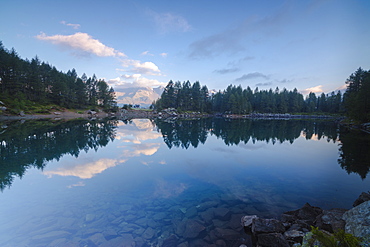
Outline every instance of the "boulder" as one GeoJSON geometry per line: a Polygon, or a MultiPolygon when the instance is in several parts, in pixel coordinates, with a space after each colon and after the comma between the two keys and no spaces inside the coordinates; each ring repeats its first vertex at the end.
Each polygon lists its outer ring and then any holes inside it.
{"type": "Polygon", "coordinates": [[[360,196],[357,198],[353,204],[353,207],[355,207],[366,201],[369,201],[370,199],[370,193],[362,192],[360,196]]]}
{"type": "MultiPolygon", "coordinates": [[[[321,208],[312,206],[308,203],[306,203],[303,207],[297,210],[286,212],[285,211],[284,215],[289,215],[294,216],[290,218],[290,220],[294,220],[294,218],[301,220],[310,225],[313,225],[315,221],[317,216],[321,214],[323,210],[321,208]]],[[[288,216],[283,216],[286,217],[288,216]]]]}
{"type": "Polygon", "coordinates": [[[257,215],[245,215],[247,216],[243,216],[241,219],[241,222],[242,226],[247,227],[251,227],[253,222],[253,220],[258,218],[257,215]]]}
{"type": "Polygon", "coordinates": [[[362,237],[370,236],[370,201],[366,201],[344,213],[342,219],[346,221],[345,227],[345,231],[352,234],[357,237],[364,238],[362,237]]]}
{"type": "Polygon", "coordinates": [[[290,247],[289,243],[288,242],[281,233],[265,233],[263,234],[259,234],[258,236],[258,240],[257,242],[258,246],[265,247],[290,247]]]}
{"type": "Polygon", "coordinates": [[[286,240],[291,240],[297,243],[298,243],[302,242],[303,238],[305,235],[305,233],[301,231],[295,230],[289,230],[284,233],[284,236],[286,240]]]}
{"type": "Polygon", "coordinates": [[[344,209],[335,208],[335,209],[328,210],[324,210],[323,213],[318,216],[317,216],[315,225],[321,229],[325,230],[332,233],[341,229],[345,230],[344,229],[345,225],[345,221],[342,218],[343,214],[348,210],[344,209]]]}
{"type": "Polygon", "coordinates": [[[282,223],[278,220],[274,219],[269,219],[257,218],[253,220],[252,227],[252,232],[253,234],[268,233],[283,233],[285,230],[285,228],[282,223]]]}

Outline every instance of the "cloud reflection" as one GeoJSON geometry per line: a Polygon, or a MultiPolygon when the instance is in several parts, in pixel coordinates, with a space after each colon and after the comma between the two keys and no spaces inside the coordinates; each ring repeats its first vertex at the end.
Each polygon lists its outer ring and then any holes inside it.
{"type": "MultiPolygon", "coordinates": [[[[116,145],[110,149],[108,153],[103,153],[103,157],[96,158],[95,153],[81,154],[78,159],[66,160],[59,162],[59,167],[52,170],[47,170],[43,172],[46,176],[51,177],[55,175],[64,176],[74,176],[83,179],[89,179],[109,168],[114,167],[122,163],[125,163],[129,158],[138,157],[143,155],[150,156],[156,153],[160,147],[161,143],[156,139],[161,139],[161,134],[155,131],[152,123],[147,119],[135,119],[129,124],[125,124],[121,121],[117,126],[122,127],[117,129],[116,136],[116,145]]],[[[80,184],[75,185],[70,185],[69,189],[76,186],[84,186],[80,184]]],[[[99,155],[102,155],[101,151],[99,155]]]]}
{"type": "Polygon", "coordinates": [[[78,164],[70,166],[64,167],[65,166],[60,167],[55,170],[46,171],[42,172],[49,177],[52,177],[53,175],[68,176],[73,176],[78,177],[82,179],[88,179],[102,172],[108,168],[113,167],[119,164],[120,163],[116,161],[118,160],[110,159],[101,159],[94,162],[90,162],[82,164],[78,164]]]}

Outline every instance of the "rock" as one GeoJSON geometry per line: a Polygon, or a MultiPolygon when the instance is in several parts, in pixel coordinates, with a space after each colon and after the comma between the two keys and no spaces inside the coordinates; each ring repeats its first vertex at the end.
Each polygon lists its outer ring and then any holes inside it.
{"type": "Polygon", "coordinates": [[[86,230],[82,231],[82,236],[85,238],[95,234],[101,232],[101,230],[96,228],[87,228],[86,230]]]}
{"type": "Polygon", "coordinates": [[[134,240],[130,234],[123,234],[122,237],[118,237],[110,240],[106,242],[99,246],[102,247],[109,247],[113,246],[118,247],[123,247],[132,246],[133,243],[134,245],[134,240]]]}
{"type": "Polygon", "coordinates": [[[192,218],[196,216],[198,212],[196,207],[192,207],[188,209],[185,214],[185,217],[190,218],[192,218]]]}
{"type": "Polygon", "coordinates": [[[289,243],[285,239],[281,233],[269,233],[265,234],[259,234],[257,244],[262,247],[290,247],[289,243]]]}
{"type": "Polygon", "coordinates": [[[212,219],[212,223],[214,227],[221,227],[221,228],[225,227],[228,222],[227,221],[223,221],[218,219],[214,219],[213,221],[212,219]]]}
{"type": "Polygon", "coordinates": [[[102,233],[106,239],[111,239],[118,236],[118,233],[116,232],[117,231],[111,228],[108,229],[104,230],[102,233]]]}
{"type": "Polygon", "coordinates": [[[146,229],[144,228],[139,228],[135,230],[131,233],[137,234],[135,235],[140,235],[141,236],[144,232],[146,229]]]}
{"type": "Polygon", "coordinates": [[[293,223],[297,218],[295,215],[283,214],[282,213],[281,218],[280,216],[282,222],[287,223],[293,223]]]}
{"type": "Polygon", "coordinates": [[[312,206],[308,203],[306,203],[302,208],[294,211],[285,212],[284,214],[289,215],[291,215],[305,222],[310,225],[313,225],[315,221],[317,216],[321,214],[323,210],[321,208],[312,206]]]}
{"type": "Polygon", "coordinates": [[[160,224],[152,219],[149,219],[147,222],[147,224],[148,226],[153,228],[157,228],[160,224]]]}
{"type": "Polygon", "coordinates": [[[53,231],[44,234],[38,235],[32,237],[32,240],[37,240],[37,241],[41,240],[44,241],[51,241],[55,239],[68,237],[69,236],[72,234],[66,231],[53,231]]]}
{"type": "Polygon", "coordinates": [[[284,235],[285,239],[290,240],[291,240],[297,243],[301,243],[305,234],[304,232],[296,230],[289,230],[284,233],[284,235]]]}
{"type": "Polygon", "coordinates": [[[147,227],[147,221],[149,221],[145,218],[142,218],[137,220],[136,219],[135,223],[140,226],[145,227],[147,227]]]}
{"type": "Polygon", "coordinates": [[[150,227],[146,229],[143,234],[142,237],[149,240],[150,239],[151,239],[155,236],[156,232],[153,228],[150,227]]]}
{"type": "Polygon", "coordinates": [[[209,246],[204,240],[200,239],[195,239],[189,242],[189,247],[200,247],[209,246]]]}
{"type": "Polygon", "coordinates": [[[95,217],[95,215],[93,214],[87,214],[85,218],[86,223],[87,222],[91,222],[94,221],[95,217]]]}
{"type": "Polygon", "coordinates": [[[199,211],[203,211],[209,209],[209,208],[217,206],[219,203],[216,201],[206,201],[208,202],[204,202],[197,206],[197,207],[199,211]]]}
{"type": "Polygon", "coordinates": [[[176,219],[173,219],[172,222],[172,224],[174,228],[175,232],[178,236],[182,237],[185,231],[186,223],[187,222],[176,219]]]}
{"type": "Polygon", "coordinates": [[[176,246],[179,247],[188,247],[188,245],[189,247],[188,242],[182,242],[184,243],[180,243],[180,244],[176,246]]]}
{"type": "Polygon", "coordinates": [[[343,229],[343,231],[345,226],[345,222],[342,218],[343,214],[348,210],[345,209],[333,209],[329,210],[324,210],[322,214],[319,215],[316,219],[316,223],[315,225],[321,229],[325,230],[332,233],[339,230],[339,229],[343,229]]]}
{"type": "Polygon", "coordinates": [[[191,219],[186,221],[185,230],[183,234],[182,234],[184,238],[195,238],[197,237],[206,229],[201,223],[196,220],[193,220],[191,219]]]}
{"type": "Polygon", "coordinates": [[[237,231],[231,229],[227,229],[217,228],[215,230],[215,234],[218,238],[226,240],[232,240],[239,239],[241,235],[241,233],[237,231]]]}
{"type": "Polygon", "coordinates": [[[215,242],[215,243],[217,247],[227,247],[227,245],[225,241],[221,239],[220,239],[215,242]]]}
{"type": "Polygon", "coordinates": [[[122,204],[124,205],[120,205],[119,209],[121,212],[125,212],[132,209],[132,206],[127,204],[122,204]]]}
{"type": "Polygon", "coordinates": [[[155,221],[160,221],[166,218],[167,216],[168,218],[168,213],[162,212],[156,214],[151,218],[155,221]]]}
{"type": "Polygon", "coordinates": [[[225,208],[215,208],[214,211],[214,216],[219,219],[225,221],[230,219],[231,213],[229,209],[225,208]]]}
{"type": "Polygon", "coordinates": [[[202,219],[207,223],[209,223],[213,220],[214,214],[213,210],[212,210],[213,208],[209,209],[205,210],[207,211],[202,212],[199,214],[202,219]]]}
{"type": "Polygon", "coordinates": [[[162,245],[160,246],[163,247],[170,247],[177,246],[178,242],[178,238],[174,235],[171,235],[169,238],[165,239],[162,245]]]}
{"type": "Polygon", "coordinates": [[[357,198],[353,204],[353,207],[355,207],[366,201],[369,201],[370,199],[370,193],[362,192],[360,196],[357,198]]]}
{"type": "Polygon", "coordinates": [[[268,233],[283,233],[285,230],[285,228],[281,222],[275,219],[267,219],[257,218],[253,220],[252,227],[252,232],[253,234],[268,233]]]}
{"type": "Polygon", "coordinates": [[[178,209],[184,214],[187,212],[187,209],[183,207],[178,209]]]}
{"type": "Polygon", "coordinates": [[[233,214],[232,216],[231,214],[231,218],[228,222],[226,226],[229,228],[239,231],[243,229],[243,227],[241,223],[241,218],[244,216],[241,214],[233,214]]]}
{"type": "Polygon", "coordinates": [[[342,219],[346,221],[345,227],[345,231],[354,235],[354,236],[362,238],[370,235],[370,201],[366,201],[344,213],[342,219]]]}
{"type": "Polygon", "coordinates": [[[98,246],[99,246],[107,242],[107,241],[102,233],[97,233],[89,237],[89,241],[90,240],[95,244],[98,246]]]}
{"type": "Polygon", "coordinates": [[[251,227],[253,222],[253,220],[258,218],[257,215],[246,215],[248,216],[243,216],[241,219],[241,225],[245,227],[251,227]]]}

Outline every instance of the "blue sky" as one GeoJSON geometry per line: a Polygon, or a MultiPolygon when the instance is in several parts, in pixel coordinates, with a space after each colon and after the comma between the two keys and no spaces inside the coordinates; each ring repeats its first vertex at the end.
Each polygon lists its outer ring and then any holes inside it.
{"type": "Polygon", "coordinates": [[[127,1],[97,0],[93,1],[75,0],[52,1],[42,0],[2,0],[0,4],[0,39],[8,50],[14,47],[21,57],[31,59],[37,55],[41,61],[45,61],[65,72],[74,67],[80,77],[84,73],[91,77],[95,72],[97,77],[105,79],[118,93],[126,87],[166,85],[169,80],[199,82],[211,89],[224,89],[230,84],[262,89],[277,88],[297,89],[305,94],[310,91],[328,93],[343,87],[348,76],[359,67],[370,70],[370,0],[316,0],[282,1],[278,0],[264,1],[241,0],[229,1],[215,0],[187,1],[127,1]]]}

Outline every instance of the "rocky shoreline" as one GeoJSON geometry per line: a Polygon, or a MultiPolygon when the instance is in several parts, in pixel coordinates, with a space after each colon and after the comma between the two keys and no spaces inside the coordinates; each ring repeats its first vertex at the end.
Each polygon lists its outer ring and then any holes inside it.
{"type": "MultiPolygon", "coordinates": [[[[269,247],[312,246],[307,244],[310,234],[311,227],[316,227],[329,235],[339,230],[343,230],[361,239],[363,246],[369,246],[370,236],[370,194],[363,192],[353,204],[354,208],[349,210],[336,208],[328,210],[324,210],[318,207],[314,207],[307,203],[300,209],[283,213],[279,219],[267,219],[261,218],[256,215],[246,215],[241,218],[241,223],[246,233],[252,236],[253,246],[262,247],[269,247]]],[[[244,244],[239,247],[245,247],[244,244]]]]}

